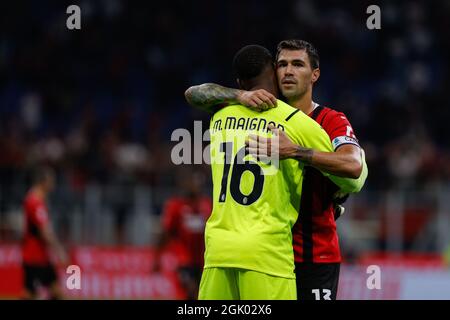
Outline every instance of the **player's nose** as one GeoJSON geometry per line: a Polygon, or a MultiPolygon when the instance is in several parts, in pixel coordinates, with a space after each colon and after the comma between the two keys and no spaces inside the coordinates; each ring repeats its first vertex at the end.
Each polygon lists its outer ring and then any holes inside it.
{"type": "Polygon", "coordinates": [[[293,69],[291,64],[288,64],[285,69],[284,71],[285,75],[292,75],[293,73],[293,69]]]}

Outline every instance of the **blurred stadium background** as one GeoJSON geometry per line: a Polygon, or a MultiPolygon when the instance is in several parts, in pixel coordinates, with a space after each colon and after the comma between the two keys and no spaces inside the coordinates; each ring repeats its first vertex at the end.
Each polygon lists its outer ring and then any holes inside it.
{"type": "MultiPolygon", "coordinates": [[[[175,244],[165,251],[162,271],[153,272],[153,249],[161,232],[161,213],[167,199],[183,192],[180,182],[193,167],[180,168],[170,163],[171,133],[176,128],[191,128],[194,120],[202,120],[207,128],[208,115],[192,109],[185,103],[183,93],[188,86],[205,82],[216,82],[234,87],[231,62],[234,53],[245,44],[257,43],[273,49],[281,39],[302,38],[315,44],[320,53],[322,75],[314,91],[315,101],[346,112],[367,155],[369,177],[363,192],[348,199],[344,216],[337,221],[344,261],[341,273],[339,299],[450,299],[450,165],[449,106],[450,6],[449,1],[326,1],[296,0],[264,2],[260,1],[179,1],[135,2],[119,0],[85,1],[8,1],[0,4],[0,298],[17,298],[21,290],[20,245],[23,229],[22,201],[29,184],[29,175],[34,165],[46,163],[56,168],[58,176],[57,188],[50,198],[50,214],[59,238],[82,269],[82,290],[69,291],[68,295],[79,298],[156,299],[176,299],[186,297],[176,277],[176,267],[184,258],[175,244]],[[69,31],[66,27],[66,7],[78,3],[82,14],[82,30],[69,31]],[[366,267],[373,264],[381,266],[382,290],[368,290],[366,267]],[[380,5],[382,30],[368,30],[366,8],[371,4],[380,5]]],[[[204,192],[210,194],[209,166],[197,165],[193,168],[205,177],[204,192]]]]}

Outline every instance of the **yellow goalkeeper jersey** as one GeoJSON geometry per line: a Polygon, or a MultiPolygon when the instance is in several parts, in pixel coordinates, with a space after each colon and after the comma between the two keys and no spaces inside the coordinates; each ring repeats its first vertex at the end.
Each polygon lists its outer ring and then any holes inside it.
{"type": "Polygon", "coordinates": [[[211,143],[210,148],[213,189],[213,209],[205,229],[205,268],[216,267],[227,267],[247,269],[285,278],[295,278],[291,228],[298,218],[303,176],[303,163],[290,159],[267,162],[256,159],[245,152],[245,141],[249,134],[256,134],[262,136],[273,136],[267,129],[269,123],[284,131],[295,144],[331,153],[333,149],[328,135],[316,122],[301,111],[278,100],[278,107],[261,113],[239,105],[228,106],[215,113],[210,122],[211,143]]]}

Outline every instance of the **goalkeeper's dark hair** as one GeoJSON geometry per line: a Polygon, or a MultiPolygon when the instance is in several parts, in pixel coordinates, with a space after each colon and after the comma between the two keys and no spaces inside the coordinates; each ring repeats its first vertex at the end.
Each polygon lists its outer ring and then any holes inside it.
{"type": "Polygon", "coordinates": [[[273,64],[273,57],[269,50],[262,46],[258,45],[247,45],[239,50],[235,55],[233,61],[233,70],[237,78],[243,80],[250,80],[260,75],[264,71],[266,67],[273,64]]]}
{"type": "Polygon", "coordinates": [[[320,61],[318,52],[316,48],[310,43],[306,41],[302,40],[294,39],[289,40],[285,40],[280,42],[277,47],[276,61],[278,61],[279,53],[280,55],[281,50],[305,50],[308,55],[312,69],[319,68],[319,63],[320,61]]]}

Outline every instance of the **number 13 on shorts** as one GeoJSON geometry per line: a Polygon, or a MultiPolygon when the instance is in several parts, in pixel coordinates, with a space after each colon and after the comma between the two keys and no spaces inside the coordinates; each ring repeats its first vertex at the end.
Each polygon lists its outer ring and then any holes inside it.
{"type": "Polygon", "coordinates": [[[327,289],[312,289],[312,292],[315,296],[315,300],[331,300],[331,290],[327,289]],[[322,292],[322,297],[321,294],[321,290],[322,292]]]}

